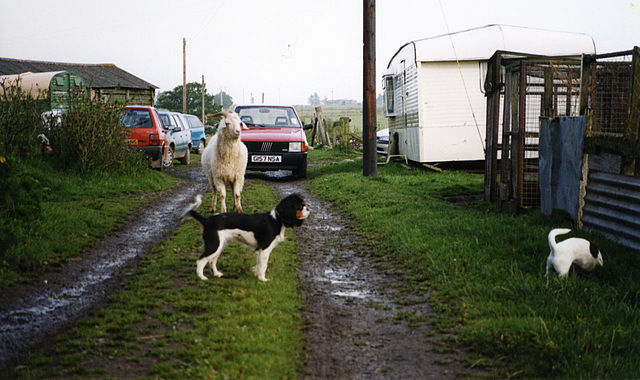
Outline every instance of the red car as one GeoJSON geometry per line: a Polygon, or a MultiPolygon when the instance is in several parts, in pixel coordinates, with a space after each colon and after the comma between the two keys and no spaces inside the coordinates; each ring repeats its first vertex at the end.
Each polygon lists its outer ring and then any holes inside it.
{"type": "Polygon", "coordinates": [[[154,107],[146,106],[126,106],[122,121],[123,126],[131,131],[128,140],[131,145],[142,151],[152,159],[152,168],[163,170],[163,161],[169,159],[173,160],[173,156],[169,157],[169,139],[165,131],[164,126],[157,111],[154,107]]]}
{"type": "Polygon", "coordinates": [[[303,178],[307,176],[307,158],[308,144],[304,130],[312,128],[312,125],[303,126],[295,109],[291,106],[255,105],[237,105],[235,111],[248,128],[242,131],[241,138],[249,150],[247,170],[266,171],[291,170],[294,176],[303,178]]]}

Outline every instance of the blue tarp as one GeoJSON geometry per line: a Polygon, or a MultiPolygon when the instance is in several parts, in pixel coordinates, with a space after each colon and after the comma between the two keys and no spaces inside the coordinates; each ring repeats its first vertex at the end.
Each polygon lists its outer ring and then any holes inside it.
{"type": "Polygon", "coordinates": [[[540,207],[542,213],[549,215],[554,209],[565,210],[575,222],[578,217],[580,182],[582,178],[582,162],[585,126],[585,117],[573,117],[540,118],[539,161],[540,207]]]}

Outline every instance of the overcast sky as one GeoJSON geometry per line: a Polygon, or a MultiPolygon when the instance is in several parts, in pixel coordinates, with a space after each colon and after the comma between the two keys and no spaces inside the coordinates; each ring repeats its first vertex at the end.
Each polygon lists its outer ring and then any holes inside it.
{"type": "MultiPolygon", "coordinates": [[[[201,81],[204,74],[208,93],[227,92],[239,103],[261,102],[262,92],[266,103],[306,104],[310,95],[316,92],[321,98],[362,100],[362,36],[363,2],[358,0],[110,0],[0,0],[0,57],[33,60],[92,64],[111,63],[159,87],[159,91],[171,90],[183,82],[183,37],[187,43],[187,82],[201,81]]],[[[593,37],[598,53],[628,50],[640,43],[640,0],[376,0],[377,92],[381,93],[381,78],[392,55],[405,43],[409,41],[491,24],[503,24],[584,33],[593,37]]]]}

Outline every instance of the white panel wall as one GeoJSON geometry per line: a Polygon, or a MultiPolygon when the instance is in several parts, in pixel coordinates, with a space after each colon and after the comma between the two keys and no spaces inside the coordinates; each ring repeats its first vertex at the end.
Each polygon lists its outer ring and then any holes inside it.
{"type": "Polygon", "coordinates": [[[420,155],[419,162],[438,162],[476,160],[484,160],[485,156],[483,146],[485,142],[486,128],[486,99],[481,90],[481,86],[484,80],[483,76],[486,70],[481,69],[479,61],[460,62],[460,66],[455,62],[421,62],[418,77],[419,82],[420,140],[420,155]]]}

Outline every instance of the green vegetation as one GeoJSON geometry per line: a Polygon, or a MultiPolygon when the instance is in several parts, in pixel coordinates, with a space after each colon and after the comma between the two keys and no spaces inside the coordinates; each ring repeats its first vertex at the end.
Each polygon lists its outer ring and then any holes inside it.
{"type": "Polygon", "coordinates": [[[123,104],[106,104],[99,100],[90,98],[87,94],[81,93],[72,98],[70,110],[62,115],[60,123],[53,122],[46,132],[57,157],[56,163],[70,170],[75,170],[83,173],[94,172],[121,173],[130,173],[147,167],[148,161],[141,152],[130,148],[127,138],[131,132],[121,127],[123,104]]]}
{"type": "Polygon", "coordinates": [[[46,160],[35,158],[26,161],[10,161],[0,164],[0,185],[6,185],[9,192],[4,192],[0,199],[8,199],[4,204],[13,204],[15,208],[5,208],[1,213],[0,226],[5,233],[14,233],[13,244],[8,243],[0,252],[0,262],[4,263],[0,271],[0,289],[17,282],[34,281],[43,271],[50,270],[83,250],[124,222],[127,216],[152,200],[138,195],[161,191],[174,187],[178,183],[177,179],[152,170],[147,170],[132,174],[115,174],[95,173],[81,174],[60,169],[46,160]],[[4,170],[15,170],[20,176],[1,176],[4,170]],[[7,184],[6,178],[19,181],[7,184]],[[10,215],[9,210],[15,210],[10,215]]]}
{"type": "Polygon", "coordinates": [[[60,119],[45,120],[41,117],[44,101],[26,96],[19,87],[2,85],[4,90],[0,96],[0,190],[0,289],[15,282],[33,280],[43,271],[55,266],[74,255],[114,228],[143,203],[130,195],[164,190],[174,185],[176,180],[161,180],[158,174],[149,171],[141,153],[131,150],[126,141],[127,134],[120,126],[120,105],[109,105],[90,98],[85,93],[74,94],[70,108],[60,119]],[[49,137],[54,150],[53,156],[41,155],[41,140],[37,136],[44,133],[49,137]]]}
{"type": "MultiPolygon", "coordinates": [[[[160,244],[142,263],[123,291],[112,297],[108,306],[83,319],[69,335],[58,338],[55,352],[50,355],[34,354],[27,361],[28,377],[35,378],[59,376],[95,376],[117,378],[135,373],[144,376],[167,378],[255,378],[290,379],[296,376],[302,353],[300,338],[301,322],[298,315],[301,305],[297,284],[295,243],[288,231],[287,238],[270,258],[267,284],[257,280],[251,271],[255,263],[255,254],[239,243],[228,246],[218,264],[225,277],[202,281],[195,274],[195,262],[201,252],[200,226],[192,220],[186,222],[166,241],[160,244]]],[[[276,201],[275,191],[268,186],[248,184],[243,193],[243,206],[250,212],[266,212],[276,201]]],[[[13,373],[19,378],[25,376],[26,370],[13,373]]],[[[209,204],[210,196],[202,204],[209,204]]]]}
{"type": "MultiPolygon", "coordinates": [[[[158,96],[155,107],[159,109],[165,109],[170,111],[183,113],[183,87],[181,84],[170,91],[161,92],[158,96]]],[[[194,82],[186,83],[187,103],[188,113],[196,116],[202,119],[203,96],[202,98],[203,87],[202,83],[194,82]]],[[[205,114],[213,114],[223,109],[227,109],[233,105],[233,100],[228,94],[222,91],[215,94],[206,93],[207,89],[205,84],[204,93],[205,114]]],[[[215,124],[213,120],[202,120],[203,123],[211,125],[215,124]]]]}
{"type": "Polygon", "coordinates": [[[485,357],[478,362],[501,369],[503,377],[636,378],[640,376],[640,349],[637,344],[640,339],[640,281],[636,275],[640,267],[636,254],[596,235],[578,234],[594,240],[603,251],[605,266],[590,273],[576,272],[563,281],[554,276],[544,277],[545,261],[548,254],[547,232],[561,222],[533,213],[514,217],[491,211],[495,208],[482,202],[469,207],[455,206],[444,201],[443,196],[482,193],[483,176],[456,172],[433,173],[421,170],[407,170],[395,164],[380,166],[376,177],[361,177],[361,161],[352,162],[344,161],[329,166],[310,168],[311,188],[355,218],[364,231],[378,240],[381,258],[395,262],[400,275],[418,290],[430,294],[431,304],[443,314],[437,323],[439,328],[457,333],[459,342],[485,357]]]}

